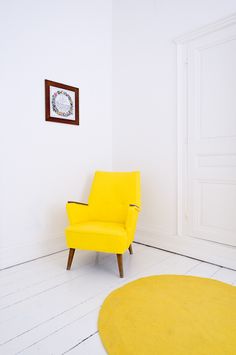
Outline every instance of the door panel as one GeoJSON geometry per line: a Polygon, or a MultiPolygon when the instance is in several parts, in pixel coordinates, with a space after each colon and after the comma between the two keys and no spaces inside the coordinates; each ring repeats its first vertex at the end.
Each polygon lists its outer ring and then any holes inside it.
{"type": "Polygon", "coordinates": [[[200,115],[201,133],[201,138],[215,138],[236,136],[236,127],[235,123],[236,113],[236,99],[235,95],[236,91],[236,69],[235,65],[236,61],[236,39],[219,44],[216,44],[211,47],[205,48],[199,51],[200,59],[200,93],[201,97],[200,99],[201,111],[200,115]]]}
{"type": "Polygon", "coordinates": [[[236,246],[236,25],[206,35],[192,41],[188,46],[187,59],[188,63],[187,76],[188,80],[187,91],[187,99],[188,103],[187,120],[188,125],[187,132],[188,139],[187,150],[187,200],[185,216],[185,233],[193,237],[205,239],[225,244],[236,246]]]}

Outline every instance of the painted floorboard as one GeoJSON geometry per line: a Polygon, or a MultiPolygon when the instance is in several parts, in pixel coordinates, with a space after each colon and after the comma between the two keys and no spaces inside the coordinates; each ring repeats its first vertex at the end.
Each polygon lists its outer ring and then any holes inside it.
{"type": "MultiPolygon", "coordinates": [[[[34,265],[34,262],[31,262],[31,265],[28,265],[28,270],[17,271],[16,273],[10,275],[10,277],[6,276],[7,282],[4,283],[1,276],[0,283],[1,290],[0,297],[0,304],[2,298],[21,290],[28,288],[41,283],[55,277],[65,273],[66,263],[67,256],[68,252],[63,252],[52,260],[48,260],[47,262],[34,265]]],[[[108,254],[101,254],[88,252],[80,252],[75,255],[74,262],[72,270],[88,264],[92,264],[97,262],[97,258],[99,257],[99,260],[108,254]]]]}
{"type": "Polygon", "coordinates": [[[194,276],[211,278],[213,274],[215,274],[219,269],[220,271],[221,267],[206,263],[207,262],[201,262],[201,263],[197,265],[191,269],[185,274],[189,275],[194,276]]]}
{"type": "Polygon", "coordinates": [[[49,353],[54,355],[55,354],[63,354],[69,349],[76,345],[89,335],[95,333],[97,330],[97,320],[99,309],[96,309],[83,317],[76,320],[53,333],[48,337],[39,342],[20,353],[26,355],[41,354],[43,355],[48,354],[48,350],[51,349],[49,353]]]}
{"type": "Polygon", "coordinates": [[[217,280],[222,281],[227,283],[232,284],[235,282],[236,282],[236,271],[231,270],[223,268],[219,268],[221,269],[217,271],[217,272],[212,275],[212,278],[217,280]]]}
{"type": "Polygon", "coordinates": [[[183,274],[214,278],[231,284],[236,283],[236,272],[206,263],[145,246],[134,244],[134,255],[125,254],[124,261],[125,279],[119,279],[115,256],[88,252],[80,252],[76,254],[71,272],[64,271],[68,252],[59,253],[45,258],[36,260],[1,272],[0,283],[0,346],[0,355],[23,354],[42,354],[46,355],[66,353],[70,354],[101,355],[106,354],[97,332],[97,318],[100,307],[107,295],[113,290],[128,282],[144,276],[164,274],[183,274]]]}
{"type": "Polygon", "coordinates": [[[102,344],[98,333],[94,334],[96,335],[92,335],[92,336],[73,348],[74,349],[69,350],[66,354],[71,355],[95,355],[93,354],[100,355],[105,355],[107,354],[102,344]]]}
{"type": "MultiPolygon", "coordinates": [[[[36,341],[35,336],[38,340],[38,338],[42,338],[45,334],[45,326],[46,330],[52,331],[52,324],[50,324],[50,328],[47,329],[48,319],[42,322],[39,322],[39,318],[37,318],[37,312],[33,315],[31,311],[28,320],[24,318],[24,322],[22,322],[22,318],[21,314],[18,318],[12,318],[12,324],[10,319],[9,324],[4,322],[2,330],[3,330],[3,334],[7,335],[3,328],[7,326],[7,328],[9,331],[8,337],[12,335],[12,338],[5,339],[5,350],[16,349],[21,343],[21,339],[24,340],[24,344],[25,346],[28,340],[28,345],[31,341],[30,336],[33,332],[33,341],[36,341]],[[31,326],[32,330],[29,330],[31,326]],[[41,329],[43,334],[42,336],[41,329]]],[[[147,259],[147,255],[145,255],[148,251],[148,259],[149,263],[154,262],[156,263],[164,259],[171,254],[163,252],[159,252],[155,253],[151,252],[147,249],[142,252],[140,257],[138,257],[138,253],[136,253],[136,258],[131,259],[130,255],[126,259],[130,258],[130,260],[134,260],[137,265],[134,269],[137,273],[138,267],[141,268],[143,263],[141,259],[147,259]]],[[[112,270],[111,266],[108,274],[106,269],[106,274],[112,279],[113,287],[107,288],[106,292],[101,299],[100,305],[104,299],[109,292],[121,284],[129,281],[126,279],[122,279],[113,276],[110,271],[112,270]]],[[[98,276],[104,279],[104,275],[103,276],[101,267],[99,270],[95,269],[91,274],[92,279],[98,272],[98,276]]],[[[57,318],[54,314],[51,318],[53,321],[57,318]]],[[[51,300],[47,293],[47,301],[51,300]]],[[[84,309],[84,304],[81,304],[81,307],[84,309]]],[[[84,283],[86,282],[82,282],[81,287],[84,283]]],[[[66,314],[65,310],[62,311],[66,314]]],[[[105,282],[105,283],[107,287],[107,282],[105,282]]],[[[86,286],[88,289],[88,284],[86,286]]],[[[107,278],[104,280],[107,281],[107,278]]],[[[80,302],[78,305],[80,306],[80,302]]]]}

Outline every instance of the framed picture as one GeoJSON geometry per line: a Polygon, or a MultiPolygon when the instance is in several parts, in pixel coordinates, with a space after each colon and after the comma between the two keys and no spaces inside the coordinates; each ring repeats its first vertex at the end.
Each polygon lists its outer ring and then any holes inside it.
{"type": "Polygon", "coordinates": [[[47,80],[45,80],[45,109],[46,121],[70,124],[79,125],[79,89],[74,87],[59,83],[47,80]]]}

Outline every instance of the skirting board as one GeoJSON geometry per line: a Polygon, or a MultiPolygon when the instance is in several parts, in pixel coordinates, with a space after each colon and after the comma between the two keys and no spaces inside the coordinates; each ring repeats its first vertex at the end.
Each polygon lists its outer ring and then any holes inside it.
{"type": "Polygon", "coordinates": [[[20,264],[29,261],[42,257],[58,252],[66,249],[65,239],[64,235],[54,238],[52,238],[35,243],[28,244],[9,248],[0,248],[0,270],[20,264]]]}
{"type": "Polygon", "coordinates": [[[221,266],[235,270],[236,268],[236,248],[220,244],[198,239],[193,238],[189,237],[171,236],[160,236],[160,234],[150,230],[142,228],[142,229],[137,230],[135,241],[151,246],[173,252],[179,254],[194,258],[221,266]]]}

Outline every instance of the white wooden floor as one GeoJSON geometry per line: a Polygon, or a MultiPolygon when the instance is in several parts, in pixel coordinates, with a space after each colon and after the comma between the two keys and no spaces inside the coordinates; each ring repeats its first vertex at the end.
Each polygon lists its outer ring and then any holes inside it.
{"type": "Polygon", "coordinates": [[[65,271],[67,256],[67,251],[62,252],[8,269],[1,271],[0,279],[0,355],[17,354],[70,354],[99,355],[106,354],[100,341],[97,331],[97,321],[99,309],[105,297],[114,289],[124,284],[140,277],[156,274],[185,274],[212,278],[236,285],[236,271],[234,271],[163,251],[136,244],[133,244],[134,255],[125,254],[124,260],[125,278],[121,280],[118,276],[116,256],[107,254],[99,254],[91,252],[77,251],[71,271],[65,271]]]}

